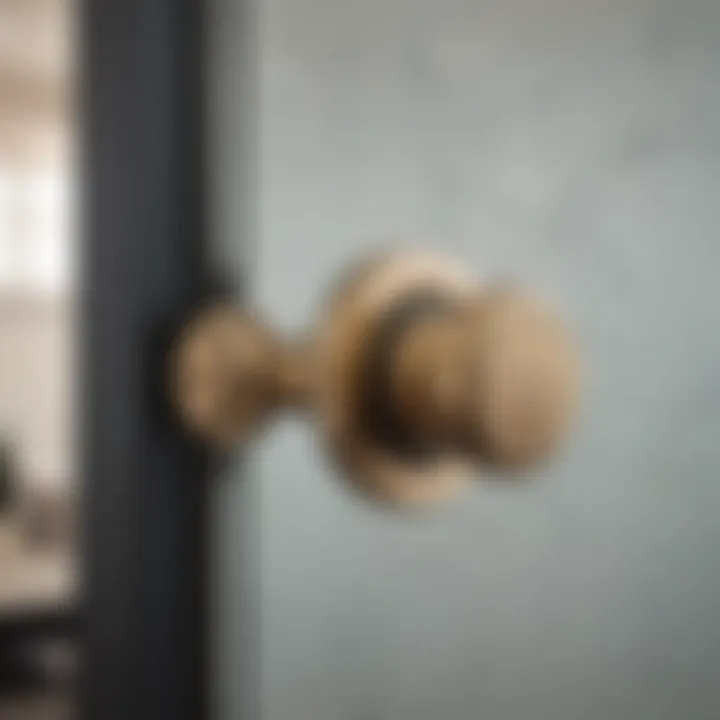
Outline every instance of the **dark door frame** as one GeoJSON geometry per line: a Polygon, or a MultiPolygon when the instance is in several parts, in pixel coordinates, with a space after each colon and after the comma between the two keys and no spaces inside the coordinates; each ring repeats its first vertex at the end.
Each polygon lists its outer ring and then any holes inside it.
{"type": "Polygon", "coordinates": [[[84,223],[84,276],[80,304],[83,515],[83,568],[81,717],[91,720],[197,720],[207,716],[207,631],[208,458],[184,437],[166,410],[162,385],[164,356],[177,320],[214,290],[206,244],[204,109],[204,3],[196,0],[84,0],[81,11],[81,123],[84,223]]]}

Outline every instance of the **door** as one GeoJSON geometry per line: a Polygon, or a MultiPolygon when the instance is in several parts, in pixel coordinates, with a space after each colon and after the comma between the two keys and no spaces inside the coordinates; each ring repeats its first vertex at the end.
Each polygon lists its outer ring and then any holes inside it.
{"type": "Polygon", "coordinates": [[[720,581],[716,568],[720,413],[717,372],[720,350],[716,305],[720,169],[716,131],[720,117],[720,5],[700,0],[533,2],[261,0],[253,17],[255,128],[255,216],[248,300],[284,332],[299,332],[313,320],[336,273],[375,247],[421,244],[488,274],[515,277],[554,296],[580,336],[588,364],[583,418],[565,454],[522,486],[482,479],[454,502],[420,518],[387,513],[353,495],[316,442],[312,423],[287,417],[266,433],[245,460],[245,484],[225,484],[217,513],[218,720],[248,715],[266,720],[605,719],[716,718],[720,710],[716,678],[720,669],[720,581]]]}

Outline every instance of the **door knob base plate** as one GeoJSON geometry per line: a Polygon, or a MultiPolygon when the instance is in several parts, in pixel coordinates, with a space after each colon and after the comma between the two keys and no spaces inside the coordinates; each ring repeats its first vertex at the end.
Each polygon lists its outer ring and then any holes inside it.
{"type": "Polygon", "coordinates": [[[366,370],[375,350],[374,338],[391,313],[411,298],[423,293],[453,303],[461,302],[477,291],[477,282],[463,268],[428,253],[402,252],[377,257],[355,269],[341,284],[331,299],[327,316],[321,321],[316,344],[316,406],[323,434],[333,456],[343,469],[353,486],[374,500],[399,507],[420,508],[433,505],[453,495],[468,484],[475,471],[468,459],[454,453],[433,452],[414,454],[378,436],[363,419],[363,407],[369,394],[374,388],[368,387],[366,370]]]}

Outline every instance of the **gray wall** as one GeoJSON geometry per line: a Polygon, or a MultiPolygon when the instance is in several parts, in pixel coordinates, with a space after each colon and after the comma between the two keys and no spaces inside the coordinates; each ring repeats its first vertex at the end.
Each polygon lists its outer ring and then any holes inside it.
{"type": "Polygon", "coordinates": [[[436,515],[421,519],[396,518],[356,500],[338,481],[308,427],[288,419],[265,438],[250,464],[253,545],[261,585],[252,612],[260,643],[260,700],[263,720],[667,720],[720,718],[720,325],[716,284],[720,266],[720,3],[706,0],[261,0],[259,23],[259,222],[253,300],[277,325],[292,330],[305,326],[338,270],[380,239],[427,237],[434,246],[491,274],[510,274],[557,297],[581,335],[589,365],[584,419],[566,454],[525,489],[484,482],[436,515]]]}

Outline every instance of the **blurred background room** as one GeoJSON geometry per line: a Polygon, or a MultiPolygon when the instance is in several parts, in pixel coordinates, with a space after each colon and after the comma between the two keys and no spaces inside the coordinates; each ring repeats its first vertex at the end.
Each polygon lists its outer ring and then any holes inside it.
{"type": "Polygon", "coordinates": [[[76,509],[72,387],[74,258],[72,49],[73,45],[73,10],[70,0],[0,0],[0,719],[32,717],[63,718],[61,695],[72,674],[73,658],[69,640],[74,612],[74,518],[76,509]]]}

